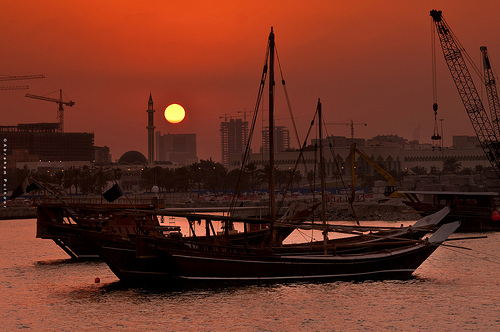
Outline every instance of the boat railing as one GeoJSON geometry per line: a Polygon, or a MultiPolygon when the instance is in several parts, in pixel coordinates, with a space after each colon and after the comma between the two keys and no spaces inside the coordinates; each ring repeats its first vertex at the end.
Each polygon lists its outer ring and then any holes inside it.
{"type": "Polygon", "coordinates": [[[126,198],[122,197],[112,202],[108,202],[101,196],[68,196],[63,198],[47,197],[39,197],[34,199],[34,205],[43,204],[56,204],[61,203],[71,205],[81,204],[90,205],[114,205],[114,206],[118,205],[129,206],[133,205],[142,206],[146,205],[157,206],[165,206],[165,200],[161,198],[158,198],[152,195],[139,195],[126,198]]]}

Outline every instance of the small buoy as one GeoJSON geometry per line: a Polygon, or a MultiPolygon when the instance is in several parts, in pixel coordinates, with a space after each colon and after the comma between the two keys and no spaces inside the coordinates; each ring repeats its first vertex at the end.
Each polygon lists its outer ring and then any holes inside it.
{"type": "Polygon", "coordinates": [[[100,278],[96,277],[95,279],[95,283],[100,283],[100,278]]]}
{"type": "Polygon", "coordinates": [[[496,222],[500,221],[500,213],[497,211],[493,211],[492,216],[491,214],[491,219],[496,222]]]}

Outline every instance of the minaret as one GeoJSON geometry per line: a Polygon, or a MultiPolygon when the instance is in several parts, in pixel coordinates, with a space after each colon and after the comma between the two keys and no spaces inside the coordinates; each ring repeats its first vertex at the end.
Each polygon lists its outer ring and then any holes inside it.
{"type": "Polygon", "coordinates": [[[147,113],[148,113],[148,127],[147,125],[148,133],[148,158],[149,164],[153,164],[154,162],[154,128],[155,130],[154,121],[154,114],[155,110],[153,108],[153,100],[150,92],[150,97],[149,97],[147,113]]]}

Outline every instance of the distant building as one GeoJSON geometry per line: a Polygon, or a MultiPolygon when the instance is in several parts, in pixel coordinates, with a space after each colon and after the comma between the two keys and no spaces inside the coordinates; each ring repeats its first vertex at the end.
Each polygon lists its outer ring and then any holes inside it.
{"type": "Polygon", "coordinates": [[[241,155],[245,150],[248,139],[248,122],[241,119],[230,119],[228,122],[227,119],[225,121],[220,123],[221,152],[222,164],[227,167],[229,166],[229,160],[231,154],[237,154],[241,155]]]}
{"type": "MultiPolygon", "coordinates": [[[[324,143],[323,147],[328,148],[330,144],[334,147],[350,147],[351,143],[356,143],[356,147],[361,147],[365,145],[366,144],[366,140],[361,138],[349,138],[342,136],[334,136],[333,135],[326,137],[323,141],[325,142],[324,143]]],[[[318,139],[312,139],[311,142],[312,145],[316,145],[318,141],[318,139]]]]}
{"type": "Polygon", "coordinates": [[[367,140],[366,145],[369,146],[381,146],[390,147],[388,146],[395,147],[402,147],[408,144],[408,140],[402,137],[400,137],[396,135],[380,135],[376,136],[371,139],[367,140]]]}
{"type": "Polygon", "coordinates": [[[0,137],[7,141],[7,156],[12,155],[13,150],[26,150],[31,155],[37,155],[40,161],[94,161],[94,155],[93,149],[94,139],[94,133],[68,133],[58,132],[59,123],[33,123],[31,124],[20,124],[17,126],[0,126],[0,137]]]}
{"type": "Polygon", "coordinates": [[[198,162],[197,153],[196,134],[166,134],[162,135],[160,132],[156,132],[156,161],[161,162],[170,162],[174,164],[189,165],[198,162]]]}
{"type": "MultiPolygon", "coordinates": [[[[462,168],[474,168],[479,165],[485,167],[491,166],[484,152],[479,145],[472,144],[475,140],[474,136],[462,137],[454,137],[454,147],[446,147],[441,150],[434,150],[430,144],[419,145],[414,141],[409,142],[405,139],[394,135],[379,136],[367,141],[361,149],[375,162],[387,171],[397,174],[403,172],[409,171],[414,167],[424,167],[428,173],[433,169],[442,170],[444,161],[451,158],[455,159],[460,163],[462,168]]],[[[330,151],[325,151],[325,171],[327,176],[333,176],[339,172],[338,166],[342,175],[350,174],[350,149],[348,145],[343,147],[336,147],[330,151]]],[[[275,154],[275,165],[280,169],[284,170],[293,168],[298,157],[298,151],[291,152],[280,152],[275,154]]],[[[313,169],[313,165],[317,159],[317,152],[310,150],[305,150],[303,158],[310,164],[306,169],[300,162],[298,168],[303,176],[309,170],[313,169]]],[[[378,172],[360,157],[356,156],[356,167],[359,174],[373,175],[378,172]]],[[[259,167],[263,167],[270,162],[268,154],[256,153],[250,155],[249,162],[254,163],[259,167]]],[[[232,160],[231,167],[237,167],[241,164],[241,160],[232,160]]]]}
{"type": "MultiPolygon", "coordinates": [[[[274,129],[275,134],[274,136],[274,140],[275,152],[282,152],[290,149],[290,137],[289,130],[284,126],[275,126],[274,129]]],[[[269,127],[264,127],[262,133],[263,143],[262,141],[261,153],[269,153],[269,127]]]]}
{"type": "Polygon", "coordinates": [[[110,164],[112,160],[109,147],[105,146],[101,147],[97,146],[94,146],[94,163],[96,164],[105,165],[110,164]]]}
{"type": "Polygon", "coordinates": [[[19,168],[23,168],[23,166],[19,167],[16,165],[23,163],[27,163],[38,162],[39,160],[38,155],[36,155],[30,154],[28,149],[12,149],[10,154],[6,160],[6,168],[12,169],[19,168]]]}
{"type": "Polygon", "coordinates": [[[139,191],[142,179],[142,171],[147,167],[148,163],[148,159],[141,153],[134,150],[125,152],[118,160],[117,166],[121,171],[121,176],[119,182],[122,189],[126,191],[139,191]]]}
{"type": "Polygon", "coordinates": [[[453,147],[456,148],[481,148],[481,146],[479,140],[476,136],[465,136],[461,135],[459,136],[453,136],[453,147]]]}

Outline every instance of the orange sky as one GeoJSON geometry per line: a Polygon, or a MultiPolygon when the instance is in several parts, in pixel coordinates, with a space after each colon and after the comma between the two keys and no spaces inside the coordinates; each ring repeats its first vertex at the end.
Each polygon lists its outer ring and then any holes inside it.
{"type": "MultiPolygon", "coordinates": [[[[430,143],[433,127],[430,35],[431,25],[429,11],[434,8],[443,10],[444,17],[476,63],[480,63],[479,46],[487,45],[493,64],[500,63],[500,46],[498,42],[500,2],[494,0],[476,1],[412,1],[336,1],[166,1],[162,0],[126,1],[39,1],[5,0],[0,3],[0,75],[44,74],[46,78],[41,80],[4,82],[0,85],[30,85],[30,90],[0,91],[1,125],[35,122],[56,122],[57,105],[23,97],[26,92],[43,95],[62,88],[67,98],[76,102],[74,107],[65,109],[65,131],[90,131],[95,133],[95,145],[108,145],[115,160],[128,150],[138,150],[147,155],[147,104],[150,91],[154,98],[156,128],[164,133],[197,133],[199,158],[220,161],[219,117],[226,115],[241,116],[237,111],[254,109],[270,26],[274,26],[277,47],[293,110],[300,123],[299,134],[304,135],[318,99],[322,100],[326,122],[367,122],[368,127],[355,127],[355,136],[367,138],[380,134],[393,134],[430,143]],[[168,124],[161,115],[169,103],[180,103],[186,110],[186,119],[178,125],[168,124]]],[[[474,135],[473,130],[445,65],[442,54],[438,52],[438,89],[439,117],[444,119],[444,145],[451,145],[451,135],[474,135]]],[[[288,117],[281,86],[277,80],[277,118],[288,117]]],[[[329,126],[329,134],[350,136],[348,126],[329,126]]],[[[292,127],[288,120],[279,120],[278,124],[292,127]]]]}

